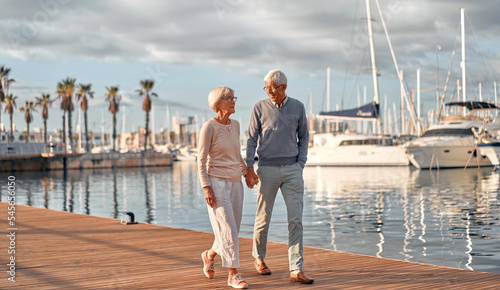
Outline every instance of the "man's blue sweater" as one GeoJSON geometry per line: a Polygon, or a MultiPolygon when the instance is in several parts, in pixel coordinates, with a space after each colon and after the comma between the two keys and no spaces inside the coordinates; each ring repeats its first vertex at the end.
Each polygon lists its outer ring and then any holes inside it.
{"type": "Polygon", "coordinates": [[[269,166],[290,165],[298,162],[303,168],[307,160],[309,134],[306,115],[304,106],[300,101],[286,96],[287,100],[278,109],[269,98],[258,102],[254,107],[251,117],[248,132],[249,137],[247,141],[247,155],[246,159],[247,167],[253,167],[256,148],[260,166],[269,166]]]}

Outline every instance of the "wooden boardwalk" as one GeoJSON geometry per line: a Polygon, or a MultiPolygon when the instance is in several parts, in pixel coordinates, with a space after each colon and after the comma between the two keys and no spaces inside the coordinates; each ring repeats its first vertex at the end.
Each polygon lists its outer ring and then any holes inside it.
{"type": "MultiPolygon", "coordinates": [[[[7,253],[9,242],[7,238],[7,204],[0,202],[0,223],[1,227],[0,252],[1,272],[0,289],[231,289],[226,285],[227,271],[220,266],[220,259],[216,259],[216,278],[209,280],[203,276],[200,253],[211,246],[213,234],[147,224],[123,225],[117,219],[103,218],[17,205],[16,210],[16,237],[15,241],[16,283],[9,282],[5,269],[10,257],[7,253]]],[[[311,285],[303,285],[289,281],[287,267],[287,245],[280,243],[269,242],[267,263],[274,273],[269,276],[256,275],[251,254],[251,239],[240,238],[240,270],[252,289],[443,289],[500,289],[500,274],[485,273],[367,256],[306,247],[304,251],[306,272],[317,281],[311,285]]]]}

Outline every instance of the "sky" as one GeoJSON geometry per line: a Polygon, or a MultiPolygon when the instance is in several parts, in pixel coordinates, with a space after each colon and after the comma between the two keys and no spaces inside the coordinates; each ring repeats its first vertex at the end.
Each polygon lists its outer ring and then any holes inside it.
{"type": "MultiPolygon", "coordinates": [[[[49,93],[55,99],[57,82],[73,76],[77,83],[91,83],[95,96],[89,103],[89,129],[99,131],[104,124],[105,130],[110,131],[110,115],[105,99],[106,87],[119,86],[122,98],[118,115],[118,132],[122,131],[123,120],[128,133],[145,125],[145,114],[142,110],[142,99],[136,92],[142,79],[154,79],[157,98],[153,98],[154,131],[167,127],[167,103],[169,116],[196,116],[200,123],[215,115],[207,105],[208,92],[221,85],[233,88],[237,97],[236,112],[232,117],[242,123],[242,130],[247,127],[253,104],[266,97],[263,78],[269,70],[280,68],[288,77],[287,95],[303,102],[308,112],[327,111],[327,67],[330,67],[330,110],[358,107],[358,100],[371,102],[374,96],[367,31],[366,0],[312,0],[308,1],[212,0],[157,1],[153,0],[49,0],[27,1],[3,0],[0,15],[0,63],[11,69],[10,78],[16,79],[9,92],[18,96],[18,108],[43,93],[49,93]]],[[[461,73],[461,43],[457,35],[460,23],[460,8],[465,8],[465,30],[467,82],[467,100],[480,100],[480,82],[482,100],[494,100],[494,83],[500,76],[500,6],[495,1],[425,0],[378,0],[399,69],[403,71],[406,90],[417,90],[417,69],[420,73],[422,114],[436,108],[437,99],[436,84],[443,90],[449,73],[446,100],[450,101],[461,73]]],[[[370,0],[381,108],[400,108],[401,89],[393,59],[375,0],[370,0]]],[[[55,102],[49,112],[49,131],[62,128],[60,102],[55,102]]],[[[14,120],[18,130],[25,129],[24,114],[16,110],[14,120]]],[[[41,110],[34,112],[32,127],[42,128],[41,110]]],[[[2,110],[1,121],[9,127],[8,115],[2,110]]],[[[73,113],[73,129],[78,123],[78,110],[73,113]]]]}

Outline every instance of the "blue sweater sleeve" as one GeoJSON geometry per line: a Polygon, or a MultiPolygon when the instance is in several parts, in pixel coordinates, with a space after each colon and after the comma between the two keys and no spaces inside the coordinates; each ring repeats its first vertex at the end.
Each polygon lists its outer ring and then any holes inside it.
{"type": "Polygon", "coordinates": [[[298,158],[298,162],[304,169],[307,159],[308,148],[309,138],[309,133],[307,120],[307,116],[305,112],[305,108],[302,104],[302,109],[301,116],[299,119],[298,127],[297,129],[298,145],[299,153],[298,158]]]}
{"type": "Polygon", "coordinates": [[[253,167],[255,162],[254,158],[261,129],[261,125],[259,116],[258,107],[259,106],[255,105],[251,116],[248,131],[248,136],[246,152],[246,160],[247,168],[253,167]]]}

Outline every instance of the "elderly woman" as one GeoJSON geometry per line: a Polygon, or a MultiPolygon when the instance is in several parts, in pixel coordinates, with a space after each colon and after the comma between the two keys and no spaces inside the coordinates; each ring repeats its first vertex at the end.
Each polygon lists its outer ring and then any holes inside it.
{"type": "Polygon", "coordinates": [[[204,251],[201,256],[204,264],[203,271],[206,277],[213,278],[214,274],[214,259],[217,254],[221,256],[222,266],[228,268],[228,285],[234,288],[247,288],[248,285],[237,271],[239,264],[239,244],[238,237],[242,216],[243,197],[244,193],[243,189],[242,178],[246,173],[246,165],[241,156],[240,141],[240,124],[236,121],[228,117],[235,112],[235,102],[234,91],[227,87],[220,86],[212,90],[209,95],[208,101],[210,108],[218,114],[212,119],[205,123],[201,130],[199,140],[198,166],[201,183],[204,190],[209,215],[215,239],[211,249],[204,251]]]}

